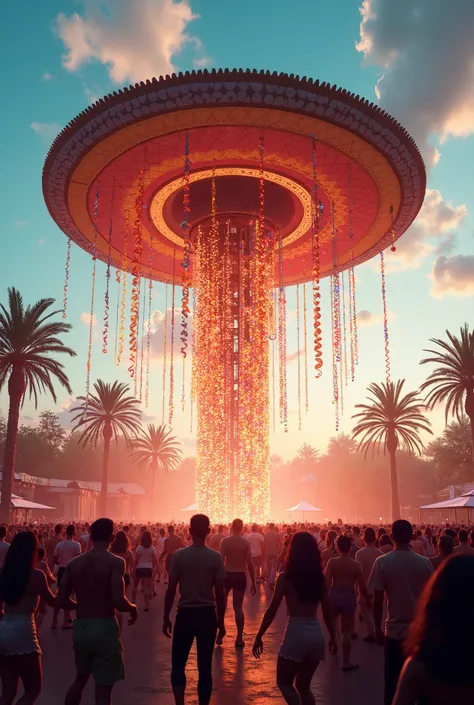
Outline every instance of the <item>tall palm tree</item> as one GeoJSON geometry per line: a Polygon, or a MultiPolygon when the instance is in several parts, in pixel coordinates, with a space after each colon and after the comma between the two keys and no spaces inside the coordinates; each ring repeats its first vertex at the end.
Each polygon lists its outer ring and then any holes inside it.
{"type": "Polygon", "coordinates": [[[130,457],[133,464],[140,470],[148,471],[151,475],[152,485],[152,507],[156,497],[156,484],[159,472],[161,471],[165,473],[176,470],[182,458],[182,453],[180,445],[170,429],[168,431],[165,425],[156,426],[150,423],[146,428],[146,430],[142,430],[134,440],[132,445],[133,451],[130,457]]]}
{"type": "Polygon", "coordinates": [[[390,461],[391,510],[392,521],[400,517],[400,507],[396,459],[396,452],[401,442],[410,454],[414,452],[421,454],[423,449],[423,445],[419,437],[419,432],[424,431],[431,434],[430,423],[423,414],[425,406],[421,398],[417,396],[417,392],[411,392],[403,394],[404,379],[396,382],[383,383],[380,385],[373,383],[368,386],[370,404],[357,404],[355,408],[362,410],[352,417],[359,420],[352,431],[353,438],[360,437],[359,449],[364,450],[366,456],[369,449],[379,452],[382,444],[384,452],[389,451],[390,461]]]}
{"type": "Polygon", "coordinates": [[[310,465],[317,462],[319,458],[319,451],[308,444],[305,443],[299,448],[297,456],[298,460],[305,465],[310,465]]]}
{"type": "Polygon", "coordinates": [[[21,294],[14,288],[8,288],[8,306],[0,305],[0,391],[7,382],[9,398],[9,410],[4,452],[2,493],[0,509],[0,520],[8,523],[11,505],[20,409],[27,391],[37,407],[38,393],[49,392],[56,403],[57,399],[53,382],[58,382],[72,395],[71,387],[63,365],[51,356],[58,354],[65,354],[73,357],[76,353],[61,342],[60,335],[70,332],[71,326],[63,322],[51,320],[60,312],[49,310],[54,303],[54,298],[43,299],[25,308],[21,294]]]}
{"type": "Polygon", "coordinates": [[[420,391],[428,391],[425,402],[431,410],[437,403],[445,403],[445,409],[446,423],[450,413],[456,416],[460,422],[464,411],[470,420],[472,444],[472,459],[474,464],[474,331],[469,331],[469,327],[466,323],[460,330],[460,338],[446,330],[448,341],[439,339],[430,339],[438,348],[434,350],[424,350],[431,356],[421,360],[421,364],[433,363],[438,366],[421,386],[420,391]]]}
{"type": "Polygon", "coordinates": [[[123,436],[128,446],[132,444],[132,436],[137,434],[140,428],[141,414],[138,400],[129,394],[129,386],[120,382],[106,383],[99,379],[94,385],[95,392],[87,398],[83,396],[77,397],[81,404],[72,408],[70,413],[76,413],[73,419],[73,430],[81,430],[80,441],[81,445],[86,446],[96,447],[102,437],[104,445],[100,508],[103,515],[107,515],[108,485],[110,462],[110,446],[112,438],[118,439],[119,433],[123,436]]]}

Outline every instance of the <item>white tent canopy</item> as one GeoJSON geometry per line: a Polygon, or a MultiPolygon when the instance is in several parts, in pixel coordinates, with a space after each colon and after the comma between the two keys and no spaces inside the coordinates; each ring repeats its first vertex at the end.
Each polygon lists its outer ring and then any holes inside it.
{"type": "Polygon", "coordinates": [[[50,509],[54,509],[54,507],[37,503],[32,501],[27,500],[14,494],[12,496],[12,507],[16,509],[27,509],[31,510],[50,509]]]}
{"type": "Polygon", "coordinates": [[[286,511],[291,512],[299,512],[297,511],[306,512],[312,512],[323,511],[319,508],[315,507],[306,501],[301,501],[301,502],[294,506],[286,510],[286,511]]]}
{"type": "Polygon", "coordinates": [[[421,506],[420,509],[438,510],[451,509],[474,508],[474,494],[468,494],[468,495],[447,500],[432,504],[421,506]]]}
{"type": "Polygon", "coordinates": [[[298,481],[301,483],[312,483],[316,482],[317,479],[315,475],[311,473],[309,473],[307,474],[298,481]]]}
{"type": "Polygon", "coordinates": [[[193,503],[187,507],[181,510],[181,511],[186,512],[195,512],[199,511],[197,503],[193,503]]]}

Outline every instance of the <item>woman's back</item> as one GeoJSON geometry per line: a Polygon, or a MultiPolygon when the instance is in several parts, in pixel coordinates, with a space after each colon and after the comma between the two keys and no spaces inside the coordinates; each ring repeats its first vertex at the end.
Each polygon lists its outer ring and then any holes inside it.
{"type": "MultiPolygon", "coordinates": [[[[4,601],[4,612],[12,614],[31,614],[35,612],[38,606],[39,600],[39,594],[38,579],[44,577],[42,571],[36,569],[32,569],[24,594],[14,604],[4,601]]],[[[3,600],[3,596],[0,596],[3,600]]]]}
{"type": "Polygon", "coordinates": [[[316,598],[314,602],[309,602],[303,601],[299,598],[291,581],[286,573],[282,573],[280,579],[284,579],[284,592],[289,618],[298,618],[309,619],[316,618],[319,602],[316,598]]]}

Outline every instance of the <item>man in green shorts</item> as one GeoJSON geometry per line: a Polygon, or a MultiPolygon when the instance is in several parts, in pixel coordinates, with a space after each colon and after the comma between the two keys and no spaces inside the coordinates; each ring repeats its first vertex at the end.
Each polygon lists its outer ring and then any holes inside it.
{"type": "Polygon", "coordinates": [[[129,625],[135,624],[138,614],[136,606],[128,601],[125,595],[124,577],[125,563],[123,559],[112,554],[108,550],[113,538],[114,526],[110,519],[100,519],[93,523],[90,530],[92,549],[72,560],[68,565],[60,585],[58,601],[65,604],[69,596],[74,592],[77,600],[77,617],[74,623],[73,638],[77,676],[66,696],[65,705],[79,705],[85,687],[91,675],[94,679],[96,687],[95,699],[96,705],[110,705],[112,701],[112,690],[115,683],[125,677],[123,658],[123,646],[115,611],[128,612],[130,616],[129,625]]]}

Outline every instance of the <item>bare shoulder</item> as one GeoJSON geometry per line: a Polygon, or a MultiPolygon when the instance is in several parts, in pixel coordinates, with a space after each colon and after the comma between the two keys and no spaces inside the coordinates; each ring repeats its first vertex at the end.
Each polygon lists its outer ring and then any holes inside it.
{"type": "Polygon", "coordinates": [[[425,674],[425,668],[423,663],[417,659],[413,657],[409,657],[405,662],[402,672],[402,678],[406,681],[414,682],[415,681],[419,681],[425,674]]]}

